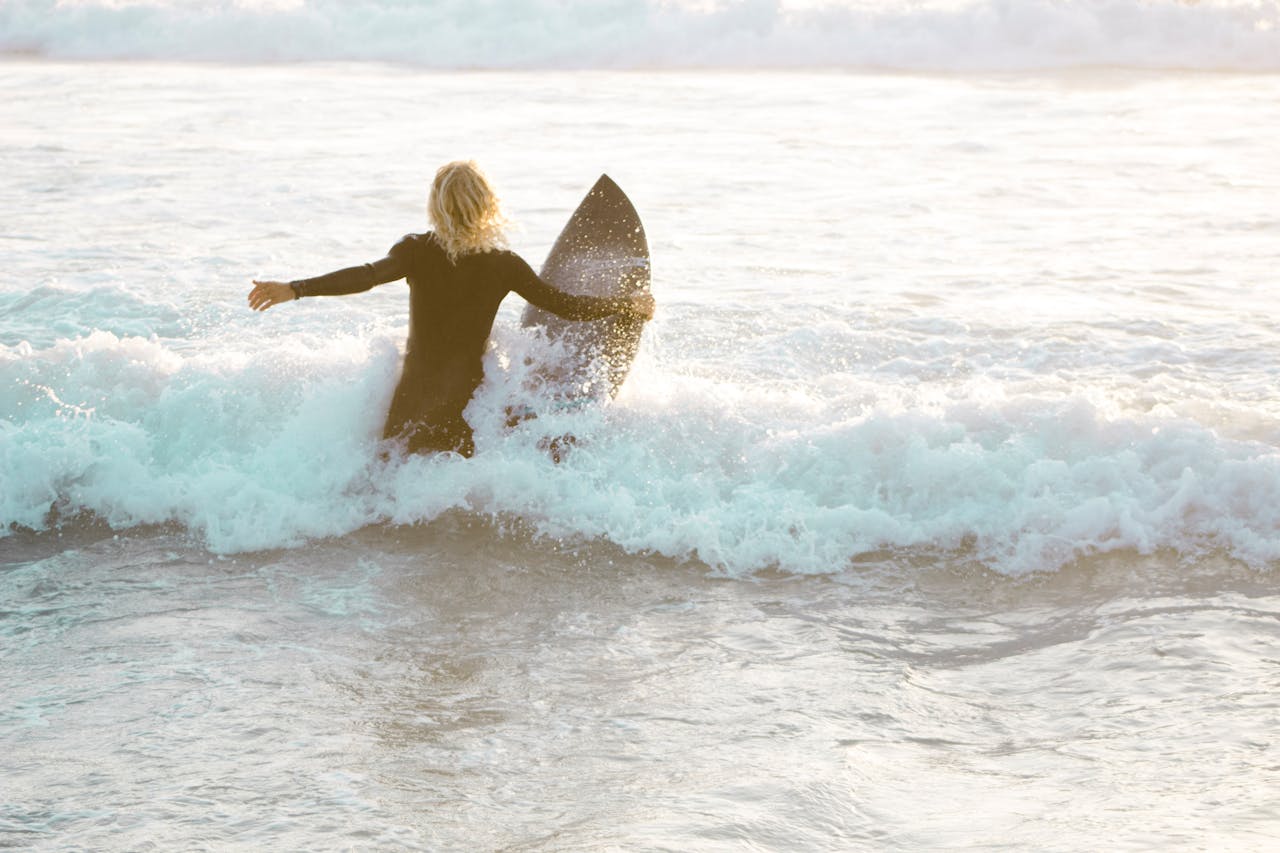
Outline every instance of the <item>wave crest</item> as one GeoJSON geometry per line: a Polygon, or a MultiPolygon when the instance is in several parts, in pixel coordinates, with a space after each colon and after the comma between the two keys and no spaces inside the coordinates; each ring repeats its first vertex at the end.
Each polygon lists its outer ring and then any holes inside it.
{"type": "Polygon", "coordinates": [[[1270,0],[1202,2],[1175,0],[959,0],[952,2],[784,2],[780,0],[684,0],[448,0],[420,3],[397,0],[288,0],[251,4],[242,0],[12,0],[0,6],[0,54],[76,59],[151,59],[250,62],[268,61],[386,61],[439,69],[834,68],[875,68],[932,71],[978,71],[1112,66],[1245,71],[1280,71],[1280,6],[1270,0]]]}

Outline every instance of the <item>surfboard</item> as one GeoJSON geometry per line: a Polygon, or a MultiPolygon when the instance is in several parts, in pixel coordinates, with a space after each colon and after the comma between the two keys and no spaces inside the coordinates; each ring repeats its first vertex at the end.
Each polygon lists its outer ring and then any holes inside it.
{"type": "MultiPolygon", "coordinates": [[[[641,219],[627,196],[608,175],[602,175],[582,200],[559,235],[540,270],[541,278],[556,288],[575,295],[619,297],[650,290],[650,262],[648,245],[641,219]]],[[[618,393],[636,357],[645,321],[630,317],[610,317],[595,321],[568,321],[528,304],[520,320],[523,327],[542,327],[550,340],[563,342],[567,355],[558,363],[539,368],[540,379],[550,385],[554,395],[564,400],[609,399],[618,393]]]]}

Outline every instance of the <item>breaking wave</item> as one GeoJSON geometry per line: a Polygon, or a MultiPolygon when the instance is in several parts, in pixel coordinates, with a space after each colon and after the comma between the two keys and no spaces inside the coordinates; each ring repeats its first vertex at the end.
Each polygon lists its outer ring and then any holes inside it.
{"type": "Polygon", "coordinates": [[[195,355],[155,338],[124,337],[101,331],[37,348],[26,342],[0,349],[0,538],[19,529],[44,530],[86,514],[120,529],[149,524],[180,524],[215,553],[295,546],[373,525],[423,523],[457,511],[486,519],[518,519],[522,529],[566,543],[606,541],[629,552],[698,560],[731,575],[769,568],[801,573],[839,572],[861,556],[889,549],[960,554],[1009,574],[1055,569],[1082,557],[1115,552],[1224,553],[1258,566],[1280,560],[1280,458],[1269,444],[1225,439],[1195,422],[1103,413],[1083,398],[956,399],[916,409],[875,402],[856,410],[802,392],[664,374],[642,363],[619,401],[611,407],[558,411],[522,389],[524,357],[547,358],[546,343],[504,327],[490,356],[490,381],[469,410],[480,452],[470,461],[444,456],[378,461],[377,437],[400,357],[392,331],[313,342],[283,339],[254,354],[195,355]],[[508,430],[501,412],[514,399],[541,410],[544,416],[508,430]],[[578,441],[559,465],[546,452],[547,439],[569,434],[578,441]]]}
{"type": "Polygon", "coordinates": [[[786,2],[782,0],[431,0],[265,0],[11,0],[0,5],[0,54],[70,59],[149,59],[249,62],[304,61],[380,61],[443,69],[868,68],[938,71],[985,71],[1112,66],[1247,71],[1280,71],[1280,6],[1272,0],[1185,2],[1181,0],[963,0],[786,2]]]}

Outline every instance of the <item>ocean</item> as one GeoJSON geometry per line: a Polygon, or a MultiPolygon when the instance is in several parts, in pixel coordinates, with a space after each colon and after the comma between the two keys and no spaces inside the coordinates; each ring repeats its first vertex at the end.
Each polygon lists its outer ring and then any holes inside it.
{"type": "Polygon", "coordinates": [[[0,0],[0,790],[0,848],[48,851],[218,850],[526,851],[1267,850],[1280,842],[1280,332],[1280,3],[1105,0],[435,2],[0,0]],[[406,285],[249,311],[250,280],[301,278],[380,258],[403,234],[427,230],[426,189],[437,165],[472,157],[490,174],[512,218],[511,246],[537,268],[581,195],[606,172],[629,194],[647,226],[657,309],[628,382],[612,404],[557,410],[526,386],[529,365],[556,359],[557,347],[519,325],[519,297],[503,303],[486,357],[486,381],[468,409],[477,455],[380,459],[377,443],[408,330],[406,285]],[[539,408],[544,416],[508,429],[504,408],[539,408]],[[577,441],[557,465],[544,443],[567,432],[577,441]]]}

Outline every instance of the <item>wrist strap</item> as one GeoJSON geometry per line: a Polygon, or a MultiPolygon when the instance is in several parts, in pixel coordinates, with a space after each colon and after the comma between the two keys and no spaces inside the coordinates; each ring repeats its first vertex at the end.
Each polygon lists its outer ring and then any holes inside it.
{"type": "Polygon", "coordinates": [[[295,300],[301,299],[303,295],[299,284],[295,282],[290,282],[288,286],[290,287],[293,292],[295,300]]]}

